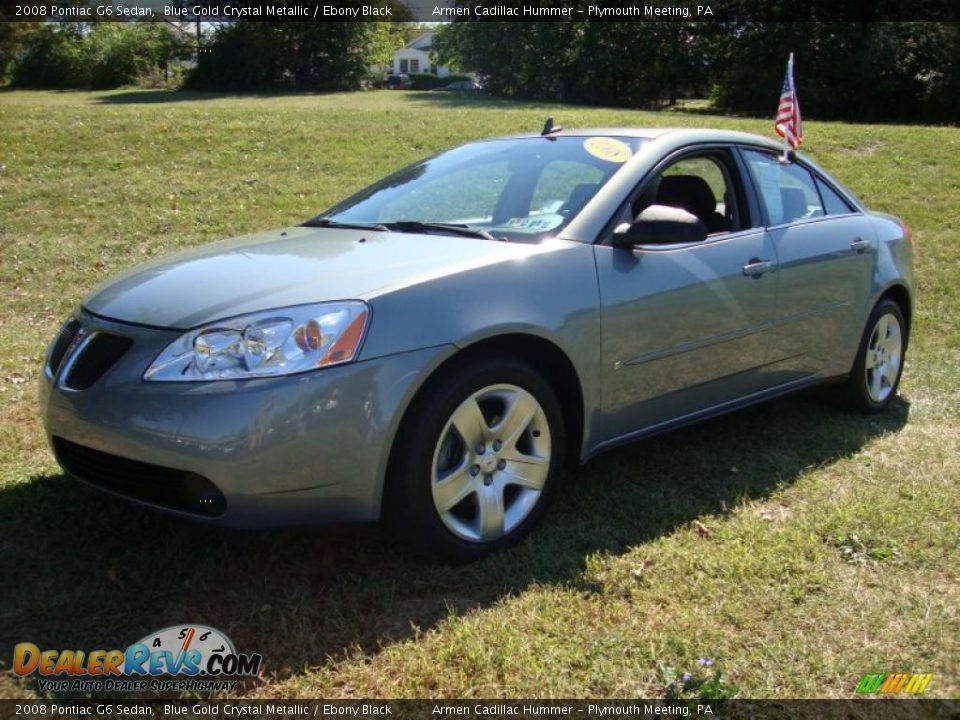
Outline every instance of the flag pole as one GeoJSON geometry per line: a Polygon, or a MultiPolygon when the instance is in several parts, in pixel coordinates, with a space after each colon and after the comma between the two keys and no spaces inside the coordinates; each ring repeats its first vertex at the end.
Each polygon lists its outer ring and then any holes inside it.
{"type": "MultiPolygon", "coordinates": [[[[784,130],[783,137],[783,154],[781,162],[785,164],[789,162],[789,148],[788,133],[784,130]]],[[[794,64],[794,53],[790,51],[788,62],[788,74],[791,91],[794,91],[793,62],[794,64]]]]}

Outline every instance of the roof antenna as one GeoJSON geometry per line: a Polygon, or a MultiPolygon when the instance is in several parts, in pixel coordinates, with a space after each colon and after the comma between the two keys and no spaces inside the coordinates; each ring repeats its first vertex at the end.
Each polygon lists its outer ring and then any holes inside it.
{"type": "Polygon", "coordinates": [[[541,136],[548,136],[555,133],[562,131],[562,126],[555,126],[554,124],[553,117],[548,117],[541,133],[541,136]]]}

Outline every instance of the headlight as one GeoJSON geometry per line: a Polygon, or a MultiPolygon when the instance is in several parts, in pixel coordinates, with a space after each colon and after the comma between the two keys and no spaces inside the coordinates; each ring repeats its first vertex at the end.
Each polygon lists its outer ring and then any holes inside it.
{"type": "Polygon", "coordinates": [[[370,308],[362,301],[342,301],[272,310],[223,320],[187,332],[165,348],[146,371],[143,379],[153,381],[197,381],[230,380],[278,376],[302,372],[351,361],[356,357],[368,322],[370,308]]]}

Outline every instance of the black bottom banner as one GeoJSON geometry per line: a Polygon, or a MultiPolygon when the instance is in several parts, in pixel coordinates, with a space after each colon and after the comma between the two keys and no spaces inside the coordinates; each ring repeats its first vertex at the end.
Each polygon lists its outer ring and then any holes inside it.
{"type": "Polygon", "coordinates": [[[0,717],[5,718],[214,718],[293,718],[348,719],[395,718],[426,720],[447,718],[498,719],[582,718],[591,720],[609,718],[710,718],[791,719],[896,720],[960,718],[960,701],[916,699],[800,700],[721,700],[717,701],[619,700],[192,700],[151,700],[142,701],[50,700],[0,700],[0,717]]]}

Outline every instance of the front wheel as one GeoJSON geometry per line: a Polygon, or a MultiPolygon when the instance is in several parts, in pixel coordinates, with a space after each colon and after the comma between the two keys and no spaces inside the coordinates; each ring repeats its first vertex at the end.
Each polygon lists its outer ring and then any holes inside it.
{"type": "Polygon", "coordinates": [[[486,358],[434,379],[411,410],[399,435],[385,511],[420,552],[456,560],[471,560],[516,543],[529,531],[542,514],[555,485],[566,443],[561,409],[552,388],[535,370],[516,359],[486,358]]]}
{"type": "Polygon", "coordinates": [[[855,409],[868,412],[877,412],[887,408],[895,396],[902,374],[906,344],[906,326],[902,312],[898,304],[887,298],[876,305],[867,323],[854,366],[846,383],[847,404],[855,409]]]}

